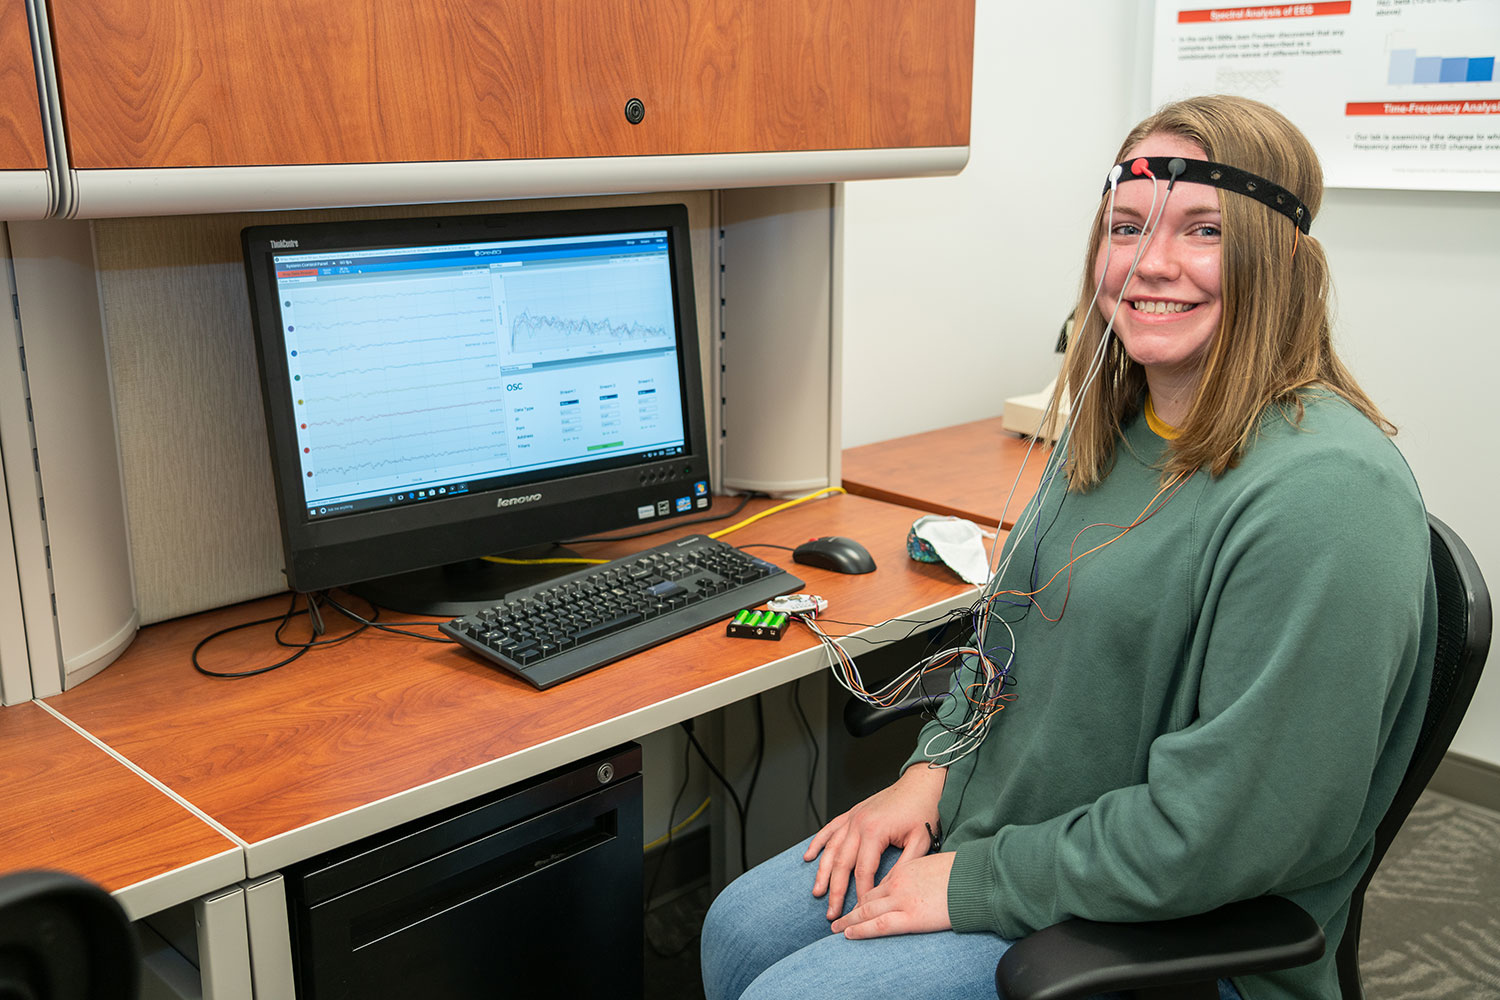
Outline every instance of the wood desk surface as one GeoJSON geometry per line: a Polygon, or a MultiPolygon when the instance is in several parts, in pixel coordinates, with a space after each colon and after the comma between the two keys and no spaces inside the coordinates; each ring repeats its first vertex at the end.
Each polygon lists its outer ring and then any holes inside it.
{"type": "MultiPolygon", "coordinates": [[[[252,877],[580,758],[823,668],[824,653],[804,630],[792,628],[779,643],[727,639],[721,626],[712,626],[541,692],[458,648],[382,633],[367,633],[342,644],[313,651],[286,667],[255,677],[227,681],[201,676],[189,664],[192,646],[218,628],[283,612],[288,600],[282,596],[150,626],[108,671],[47,702],[245,841],[247,872],[252,877]]],[[[908,560],[903,542],[914,511],[854,496],[836,496],[793,507],[725,537],[727,542],[795,545],[815,535],[842,534],[865,542],[880,567],[875,573],[851,577],[793,564],[788,553],[768,548],[750,550],[785,567],[831,601],[830,619],[875,624],[898,614],[935,616],[966,603],[973,591],[945,568],[908,560]]],[[[266,626],[226,635],[206,648],[202,660],[213,670],[232,670],[271,662],[281,657],[266,626]]],[[[639,541],[575,546],[583,555],[618,556],[672,537],[670,532],[639,541]]],[[[677,529],[676,534],[717,530],[728,522],[677,529]]],[[[729,510],[734,501],[719,497],[713,511],[729,510]]],[[[887,626],[893,638],[910,626],[887,626]]],[[[759,500],[745,515],[770,505],[759,500]]]]}
{"type": "Polygon", "coordinates": [[[1000,416],[844,450],[842,454],[842,485],[852,493],[937,514],[954,515],[988,526],[1000,525],[1008,493],[1016,482],[1015,495],[1004,512],[1003,525],[1008,530],[1038,487],[1043,466],[1052,449],[1039,443],[1027,461],[1019,482],[1015,480],[1031,441],[1003,430],[1000,416]]]}
{"type": "Polygon", "coordinates": [[[34,702],[0,708],[0,786],[5,789],[6,804],[0,812],[0,871],[45,868],[70,871],[112,890],[133,918],[190,899],[245,877],[240,847],[34,702]]]}

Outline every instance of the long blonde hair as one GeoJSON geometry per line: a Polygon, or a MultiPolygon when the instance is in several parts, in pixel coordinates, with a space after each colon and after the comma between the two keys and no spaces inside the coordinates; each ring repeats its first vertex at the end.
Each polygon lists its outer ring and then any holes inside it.
{"type": "MultiPolygon", "coordinates": [[[[1330,338],[1328,262],[1317,240],[1298,233],[1292,221],[1253,199],[1220,191],[1222,311],[1220,325],[1207,352],[1197,394],[1167,456],[1163,476],[1205,468],[1216,476],[1237,464],[1267,410],[1279,407],[1292,422],[1300,421],[1303,412],[1298,390],[1312,386],[1325,387],[1343,397],[1389,434],[1396,432],[1337,357],[1330,338]]],[[[1289,189],[1316,216],[1323,192],[1322,171],[1312,145],[1284,116],[1261,102],[1230,96],[1205,96],[1167,105],[1130,130],[1115,160],[1119,162],[1146,137],[1155,134],[1176,135],[1200,145],[1207,159],[1247,170],[1289,189]]],[[[1111,336],[1098,378],[1086,396],[1074,405],[1067,468],[1071,490],[1088,491],[1109,472],[1122,425],[1138,411],[1146,388],[1145,369],[1129,358],[1117,338],[1111,336]]],[[[1105,330],[1105,318],[1089,306],[1096,292],[1095,265],[1106,223],[1107,198],[1100,205],[1088,243],[1074,335],[1069,342],[1058,394],[1082,385],[1105,330]]]]}

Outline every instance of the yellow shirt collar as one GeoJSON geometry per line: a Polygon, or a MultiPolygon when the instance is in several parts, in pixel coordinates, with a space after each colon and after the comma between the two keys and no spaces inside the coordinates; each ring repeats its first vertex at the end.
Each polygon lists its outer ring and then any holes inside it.
{"type": "Polygon", "coordinates": [[[1145,401],[1144,413],[1149,429],[1158,436],[1167,440],[1172,440],[1180,436],[1178,429],[1167,424],[1159,418],[1154,408],[1150,395],[1148,394],[1145,401]]]}

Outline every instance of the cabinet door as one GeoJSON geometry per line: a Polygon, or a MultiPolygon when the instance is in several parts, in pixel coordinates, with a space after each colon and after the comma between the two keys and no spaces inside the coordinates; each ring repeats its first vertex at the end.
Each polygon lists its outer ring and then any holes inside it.
{"type": "Polygon", "coordinates": [[[73,167],[104,168],[403,162],[968,145],[974,0],[427,0],[415,4],[374,0],[62,0],[51,7],[51,22],[73,167]],[[626,119],[631,98],[645,106],[638,124],[626,119]]]}
{"type": "Polygon", "coordinates": [[[0,170],[45,169],[46,161],[44,141],[26,10],[23,4],[13,0],[0,7],[0,170]]]}

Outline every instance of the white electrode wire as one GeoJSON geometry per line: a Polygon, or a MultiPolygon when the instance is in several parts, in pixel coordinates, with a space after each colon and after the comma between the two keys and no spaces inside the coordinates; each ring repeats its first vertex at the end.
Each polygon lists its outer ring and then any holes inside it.
{"type": "MultiPolygon", "coordinates": [[[[945,650],[931,656],[924,663],[929,663],[949,655],[974,655],[979,676],[975,695],[965,697],[971,704],[977,701],[982,708],[977,712],[969,714],[963,724],[956,727],[944,726],[925,742],[922,753],[936,766],[948,766],[974,750],[982,743],[994,718],[1002,707],[999,703],[1004,680],[1014,660],[1015,639],[1009,623],[999,619],[1010,634],[1009,653],[1003,666],[997,668],[984,652],[982,646],[945,650]],[[953,739],[946,747],[937,748],[937,742],[947,735],[953,739]]],[[[961,661],[957,670],[963,670],[961,661]]]]}
{"type": "MultiPolygon", "coordinates": [[[[1113,313],[1098,344],[1069,414],[1058,434],[1057,442],[1043,469],[1040,479],[1043,489],[1042,496],[1023,513],[1023,525],[1014,525],[1012,533],[1029,529],[1031,522],[1025,521],[1029,513],[1032,522],[1042,507],[1050,490],[1056,469],[1063,461],[1072,428],[1072,415],[1081,405],[1100,370],[1112,330],[1113,313]]],[[[1106,255],[1104,267],[1106,273],[1113,250],[1113,244],[1107,234],[1112,228],[1116,190],[1116,184],[1111,184],[1106,221],[1106,255]]],[[[1020,469],[1011,486],[1001,517],[1002,523],[1037,438],[1033,436],[1020,469]]],[[[1055,392],[1049,400],[1039,428],[1045,428],[1061,395],[1055,392]]],[[[1096,283],[1095,291],[1085,311],[1083,322],[1089,317],[1102,289],[1102,283],[1096,283]]],[[[1001,544],[997,535],[996,540],[992,542],[990,564],[994,568],[994,558],[1001,544]]],[[[1138,240],[1136,258],[1132,265],[1131,274],[1139,260],[1142,241],[1146,236],[1143,228],[1142,240],[1138,240]]],[[[1148,222],[1155,209],[1155,189],[1153,185],[1153,200],[1148,215],[1148,222]]],[[[1003,571],[1003,567],[992,571],[991,580],[998,578],[1003,571]]]]}
{"type": "Polygon", "coordinates": [[[919,681],[921,675],[945,659],[962,651],[974,652],[966,647],[961,651],[946,650],[929,656],[902,671],[875,692],[868,690],[853,658],[839,646],[834,638],[820,628],[812,614],[798,614],[793,617],[802,622],[818,639],[828,657],[829,665],[837,682],[854,697],[881,708],[895,702],[903,691],[919,681]]]}
{"type": "MultiPolygon", "coordinates": [[[[1009,534],[1020,535],[982,590],[976,609],[975,634],[979,651],[975,657],[979,694],[976,700],[987,709],[974,714],[960,727],[946,727],[928,740],[923,752],[936,766],[949,766],[981,746],[1001,706],[999,702],[1004,683],[1015,657],[1015,635],[1008,621],[998,618],[1008,633],[1007,657],[1003,667],[996,668],[984,650],[992,648],[988,640],[990,626],[997,618],[989,610],[998,587],[1025,534],[1036,524],[1065,451],[1075,411],[1071,411],[1058,437],[1058,443],[1043,470],[1043,492],[1027,508],[1020,523],[1009,534]],[[934,744],[946,735],[953,739],[948,746],[938,749],[934,744]]],[[[1153,177],[1153,198],[1120,293],[1075,400],[1080,405],[1102,369],[1102,362],[1119,310],[1127,300],[1125,294],[1163,215],[1172,189],[1171,184],[1157,211],[1158,181],[1153,177]]],[[[1114,190],[1112,186],[1106,223],[1106,241],[1110,240],[1113,228],[1114,190]]],[[[1102,282],[1097,285],[1085,315],[1085,322],[1098,297],[1102,282]]],[[[1112,253],[1112,243],[1106,243],[1105,272],[1112,253]]],[[[1056,399],[1055,394],[1048,407],[1049,414],[1056,399]]],[[[1019,480],[1019,473],[1011,489],[1012,494],[1019,480]]]]}
{"type": "MultiPolygon", "coordinates": [[[[1023,474],[1035,447],[1056,408],[1058,399],[1066,389],[1065,383],[1049,397],[1038,427],[1038,431],[1031,438],[1019,469],[1008,491],[998,522],[1002,526],[1023,474]]],[[[1063,451],[1064,435],[1071,425],[1071,410],[1068,418],[1058,436],[1057,444],[1044,466],[1041,479],[1045,484],[1049,464],[1063,451]]],[[[1000,534],[998,530],[991,542],[989,565],[993,567],[996,554],[1002,546],[999,540],[1000,534]]],[[[1085,323],[1099,297],[1100,286],[1096,284],[1096,289],[1084,313],[1085,323]]],[[[1112,220],[1115,190],[1112,186],[1110,193],[1108,217],[1112,220]]],[[[1106,240],[1106,271],[1113,247],[1106,240]]],[[[1102,357],[1102,351],[1096,351],[1096,357],[1102,357]]]]}
{"type": "MultiPolygon", "coordinates": [[[[1122,284],[1120,293],[1106,326],[1077,397],[1079,404],[1084,400],[1101,370],[1104,351],[1113,333],[1113,323],[1126,300],[1126,291],[1155,232],[1171,192],[1170,186],[1157,212],[1157,182],[1153,178],[1153,199],[1137,243],[1130,268],[1122,284]]],[[[1014,526],[1009,535],[1019,536],[1017,544],[1012,546],[983,589],[979,606],[987,609],[1011,561],[1021,546],[1019,539],[1032,529],[1040,515],[1055,478],[1056,469],[1044,466],[1043,492],[1027,509],[1021,522],[1014,526]]],[[[1071,412],[1060,435],[1057,447],[1049,458],[1049,466],[1064,454],[1072,426],[1073,412],[1071,412]]],[[[1111,198],[1106,237],[1112,228],[1113,202],[1111,198]]],[[[1107,249],[1106,268],[1110,256],[1107,249]]],[[[979,644],[984,645],[982,633],[979,644]]],[[[985,613],[982,618],[986,620],[990,617],[985,613]]],[[[1096,287],[1095,302],[1099,295],[1096,287]]]]}
{"type": "MultiPolygon", "coordinates": [[[[1064,458],[1072,427],[1073,415],[1081,406],[1102,368],[1103,360],[1116,317],[1125,300],[1125,291],[1133,277],[1155,230],[1153,219],[1158,223],[1156,198],[1158,185],[1153,180],[1153,197],[1141,235],[1138,239],[1131,266],[1122,285],[1120,296],[1105,328],[1068,417],[1059,433],[1057,444],[1043,469],[1041,480],[1043,488],[1042,495],[1023,512],[1022,522],[1012,527],[1011,536],[1028,532],[1042,510],[1055,478],[1056,469],[1064,458]]],[[[992,587],[1002,576],[1018,546],[1013,546],[1000,567],[995,567],[981,597],[988,598],[992,587]]],[[[1114,213],[1114,190],[1112,186],[1106,222],[1106,248],[1105,271],[1112,255],[1113,246],[1109,239],[1114,213]]],[[[1103,285],[1099,282],[1085,313],[1084,322],[1097,301],[1103,285]]],[[[1006,499],[1007,509],[1022,474],[1019,470],[1006,499]]],[[[1043,428],[1059,395],[1054,394],[1043,417],[1043,428]]],[[[996,548],[1001,544],[998,536],[992,544],[991,561],[992,567],[996,548]]],[[[1034,438],[1026,453],[1028,459],[1035,442],[1034,438]]],[[[1167,198],[1163,198],[1160,207],[1164,214],[1167,198]]]]}
{"type": "MultiPolygon", "coordinates": [[[[974,605],[976,645],[945,649],[929,656],[900,673],[876,692],[867,691],[853,659],[808,615],[794,615],[814,633],[824,647],[836,680],[852,695],[870,704],[879,704],[906,684],[916,683],[925,672],[940,661],[972,654],[978,676],[975,684],[966,686],[965,700],[980,707],[957,726],[945,725],[924,744],[923,753],[935,766],[949,766],[980,747],[999,711],[1004,684],[1015,658],[1015,634],[1005,618],[998,619],[1008,634],[1005,662],[998,668],[987,654],[989,627],[997,618],[988,612],[995,592],[1020,544],[1012,546],[983,588],[978,602],[974,605]],[[951,739],[946,747],[936,746],[944,737],[951,739]]],[[[1058,435],[1057,443],[1042,470],[1042,493],[1029,504],[1009,534],[1023,537],[1037,522],[1064,457],[1072,428],[1072,420],[1100,373],[1115,320],[1126,299],[1125,294],[1165,210],[1172,188],[1170,184],[1157,212],[1158,181],[1153,177],[1152,201],[1118,298],[1075,398],[1075,404],[1058,435]]],[[[1107,212],[1105,272],[1111,259],[1115,188],[1112,184],[1107,212]]],[[[1036,443],[1034,435],[1002,509],[1002,523],[1036,443]]],[[[1041,427],[1045,427],[1060,394],[1054,393],[1044,412],[1041,427]]],[[[1097,287],[1084,313],[1085,321],[1099,298],[1102,282],[1097,287]]],[[[989,556],[992,565],[1000,543],[998,531],[989,556]]]]}

